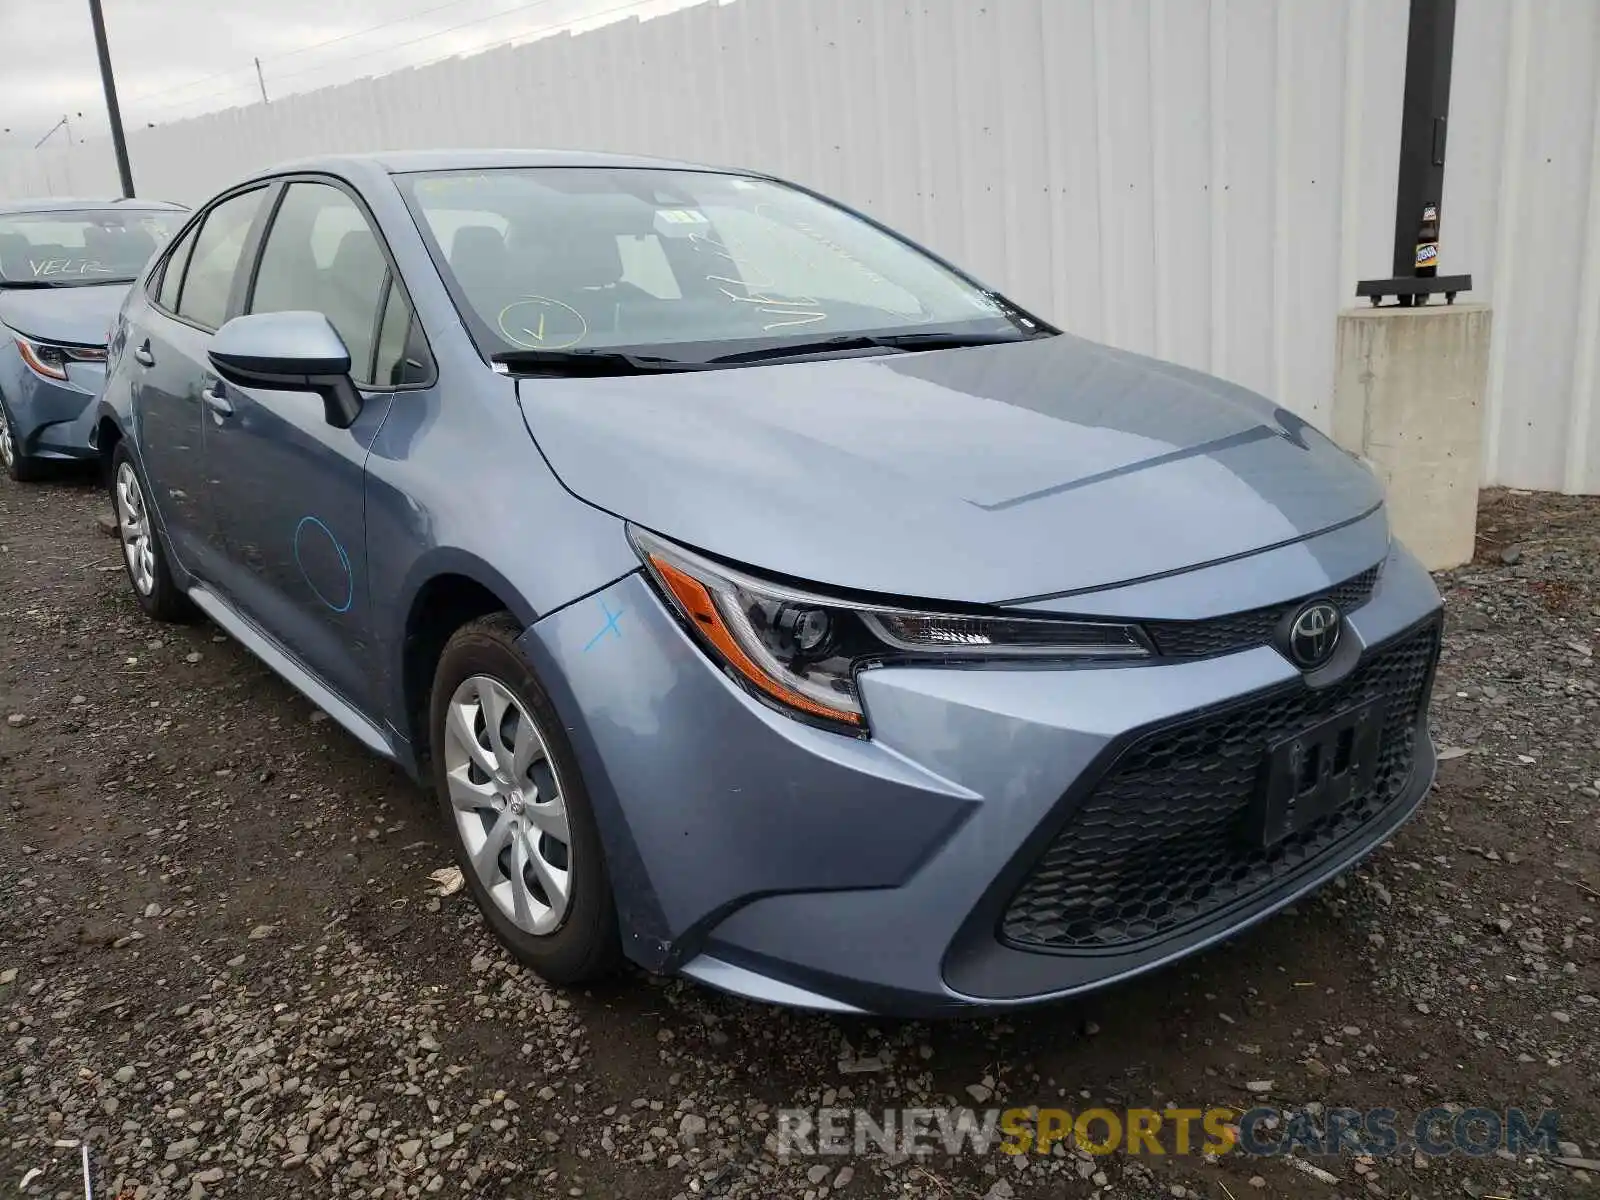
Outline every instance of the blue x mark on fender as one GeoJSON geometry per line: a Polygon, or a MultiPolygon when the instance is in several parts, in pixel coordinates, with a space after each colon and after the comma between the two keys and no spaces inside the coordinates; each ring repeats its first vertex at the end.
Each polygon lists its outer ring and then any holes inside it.
{"type": "Polygon", "coordinates": [[[613,614],[606,602],[602,600],[601,605],[606,618],[606,623],[602,628],[583,648],[584,652],[589,651],[610,633],[620,640],[621,634],[618,622],[626,610],[621,608],[613,614]]]}

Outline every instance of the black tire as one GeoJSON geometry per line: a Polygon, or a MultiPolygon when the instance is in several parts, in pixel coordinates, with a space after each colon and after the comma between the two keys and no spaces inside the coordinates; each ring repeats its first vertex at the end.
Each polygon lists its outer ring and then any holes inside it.
{"type": "Polygon", "coordinates": [[[468,888],[495,936],[522,962],[551,984],[566,986],[595,981],[617,970],[622,958],[615,903],[598,828],[576,758],[547,693],[514,644],[522,629],[510,614],[501,612],[475,620],[456,631],[444,648],[435,673],[429,708],[431,773],[438,803],[468,888]],[[446,745],[450,701],[464,682],[483,676],[501,685],[532,718],[544,743],[565,807],[570,840],[570,897],[565,915],[551,933],[535,934],[518,927],[495,902],[473,865],[450,797],[446,745]]]}
{"type": "Polygon", "coordinates": [[[192,602],[176,583],[169,567],[168,552],[156,520],[148,505],[148,486],[125,443],[119,443],[113,453],[109,474],[108,487],[117,525],[118,549],[136,601],[147,616],[158,621],[170,623],[185,623],[195,619],[197,612],[192,602]],[[125,472],[129,472],[138,489],[138,500],[148,532],[151,586],[147,590],[136,575],[129,555],[125,505],[119,495],[119,482],[125,472]]]}
{"type": "Polygon", "coordinates": [[[14,481],[23,483],[37,481],[44,477],[46,467],[37,459],[23,454],[4,397],[0,395],[0,423],[5,431],[4,435],[10,446],[9,462],[4,452],[0,452],[0,466],[4,467],[8,477],[14,481]]]}

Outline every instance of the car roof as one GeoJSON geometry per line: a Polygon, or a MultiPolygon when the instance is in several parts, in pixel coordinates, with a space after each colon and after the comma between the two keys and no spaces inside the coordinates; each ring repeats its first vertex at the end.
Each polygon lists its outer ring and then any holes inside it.
{"type": "Polygon", "coordinates": [[[262,174],[267,175],[295,171],[322,171],[342,175],[378,171],[389,174],[470,169],[566,167],[703,170],[745,173],[691,162],[643,156],[576,150],[512,149],[442,149],[438,150],[413,150],[316,157],[283,163],[262,174]]]}
{"type": "Polygon", "coordinates": [[[106,197],[96,198],[42,197],[36,198],[9,200],[0,199],[0,215],[9,215],[58,211],[78,211],[86,209],[123,208],[134,211],[187,211],[186,206],[172,202],[139,198],[106,197]]]}

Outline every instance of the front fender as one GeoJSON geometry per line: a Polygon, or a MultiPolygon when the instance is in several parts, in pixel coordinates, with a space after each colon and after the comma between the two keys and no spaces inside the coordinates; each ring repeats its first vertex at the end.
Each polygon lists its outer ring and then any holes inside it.
{"type": "Polygon", "coordinates": [[[484,374],[481,362],[452,359],[452,346],[444,341],[435,349],[440,361],[440,385],[407,394],[392,407],[366,459],[365,512],[375,695],[385,710],[379,715],[404,737],[410,720],[405,687],[406,638],[408,618],[431,581],[448,574],[466,578],[493,594],[523,628],[639,567],[620,520],[575,498],[556,481],[528,434],[510,381],[484,374]]]}

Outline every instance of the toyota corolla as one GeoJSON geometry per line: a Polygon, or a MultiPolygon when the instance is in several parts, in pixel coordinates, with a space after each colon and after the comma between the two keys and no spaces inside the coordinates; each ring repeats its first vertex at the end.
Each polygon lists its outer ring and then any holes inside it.
{"type": "Polygon", "coordinates": [[[96,418],[96,402],[104,378],[108,330],[130,282],[182,221],[184,211],[177,205],[143,201],[49,199],[0,202],[0,467],[19,482],[38,477],[46,461],[94,458],[89,440],[96,418]]]}
{"type": "Polygon", "coordinates": [[[1050,1000],[1137,975],[1233,935],[1352,866],[1413,814],[1435,771],[1426,716],[1441,607],[1428,573],[1390,536],[1379,486],[1362,465],[1288,410],[1217,378],[1068,335],[889,229],[809,191],[760,174],[590,154],[480,151],[324,159],[262,173],[213,198],[145,272],[118,318],[98,427],[134,594],[154,618],[207,614],[367,745],[432,786],[471,893],[496,936],[546,979],[577,984],[630,961],[754,998],[839,1011],[937,1013],[1050,1000]]]}

